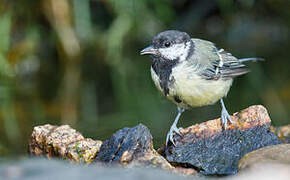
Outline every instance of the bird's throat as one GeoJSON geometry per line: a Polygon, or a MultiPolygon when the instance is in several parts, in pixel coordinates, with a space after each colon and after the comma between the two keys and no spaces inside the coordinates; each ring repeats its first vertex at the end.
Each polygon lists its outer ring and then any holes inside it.
{"type": "Polygon", "coordinates": [[[166,60],[162,58],[158,57],[160,58],[153,58],[153,61],[152,68],[156,74],[159,78],[160,82],[159,81],[160,86],[163,91],[163,92],[166,97],[169,93],[169,88],[170,84],[174,81],[174,77],[170,77],[172,73],[172,68],[173,68],[178,64],[179,60],[180,59],[170,60],[166,60]]]}

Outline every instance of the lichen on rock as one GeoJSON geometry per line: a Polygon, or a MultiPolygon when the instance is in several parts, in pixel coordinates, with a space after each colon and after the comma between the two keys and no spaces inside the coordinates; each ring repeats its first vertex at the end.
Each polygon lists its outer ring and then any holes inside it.
{"type": "Polygon", "coordinates": [[[55,126],[47,124],[48,125],[38,126],[34,127],[29,143],[29,154],[36,156],[45,156],[49,158],[56,157],[60,157],[64,159],[68,159],[73,161],[80,162],[90,163],[95,157],[99,150],[102,143],[101,141],[96,141],[88,138],[84,138],[79,132],[69,126],[70,125],[55,126]]]}

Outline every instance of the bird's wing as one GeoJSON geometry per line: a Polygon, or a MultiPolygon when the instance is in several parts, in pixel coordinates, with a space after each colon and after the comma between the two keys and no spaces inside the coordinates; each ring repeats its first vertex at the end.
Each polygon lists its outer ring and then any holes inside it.
{"type": "Polygon", "coordinates": [[[216,52],[219,54],[220,58],[217,62],[213,62],[217,68],[216,69],[216,73],[221,75],[220,76],[223,78],[232,78],[245,74],[249,72],[249,70],[240,60],[235,57],[230,53],[227,52],[223,49],[221,49],[216,52]]]}
{"type": "Polygon", "coordinates": [[[208,41],[199,39],[191,39],[194,43],[195,50],[193,54],[193,58],[196,63],[199,67],[199,74],[202,76],[206,79],[211,80],[216,80],[222,78],[226,79],[229,78],[233,78],[240,75],[248,73],[249,71],[244,64],[231,54],[222,49],[218,49],[214,44],[208,41]]]}

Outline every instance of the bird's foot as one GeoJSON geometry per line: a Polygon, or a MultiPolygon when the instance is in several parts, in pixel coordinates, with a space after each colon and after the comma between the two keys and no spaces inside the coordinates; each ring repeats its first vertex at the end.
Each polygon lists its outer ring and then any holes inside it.
{"type": "Polygon", "coordinates": [[[181,132],[179,131],[183,129],[184,128],[177,128],[177,127],[173,125],[174,126],[171,126],[170,130],[167,135],[166,142],[166,146],[170,140],[175,147],[175,143],[173,138],[174,134],[174,133],[180,136],[183,136],[181,132]]]}
{"type": "Polygon", "coordinates": [[[233,123],[233,121],[231,117],[227,111],[227,110],[223,108],[221,114],[221,116],[222,126],[225,128],[223,129],[227,129],[227,125],[228,121],[229,120],[232,125],[233,123]]]}

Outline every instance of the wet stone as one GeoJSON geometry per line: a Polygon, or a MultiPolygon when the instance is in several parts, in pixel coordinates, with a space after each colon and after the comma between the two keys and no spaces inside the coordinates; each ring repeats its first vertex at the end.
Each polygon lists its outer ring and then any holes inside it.
{"type": "Polygon", "coordinates": [[[266,146],[279,144],[281,143],[276,135],[270,131],[270,125],[271,121],[266,109],[262,106],[258,105],[259,106],[252,106],[239,113],[235,113],[232,117],[234,123],[228,126],[227,130],[223,130],[219,119],[209,121],[199,124],[191,126],[180,131],[184,135],[181,137],[177,135],[174,135],[176,146],[170,145],[164,148],[158,151],[165,155],[166,159],[173,164],[184,167],[196,169],[201,173],[207,175],[228,175],[237,173],[238,161],[247,153],[266,146]]]}
{"type": "Polygon", "coordinates": [[[105,141],[102,145],[99,153],[96,158],[97,163],[101,162],[107,164],[115,164],[124,165],[128,167],[136,167],[140,166],[151,167],[159,167],[163,169],[173,169],[173,167],[160,155],[153,149],[152,135],[147,127],[141,124],[131,128],[124,128],[116,132],[110,139],[105,141]]]}

